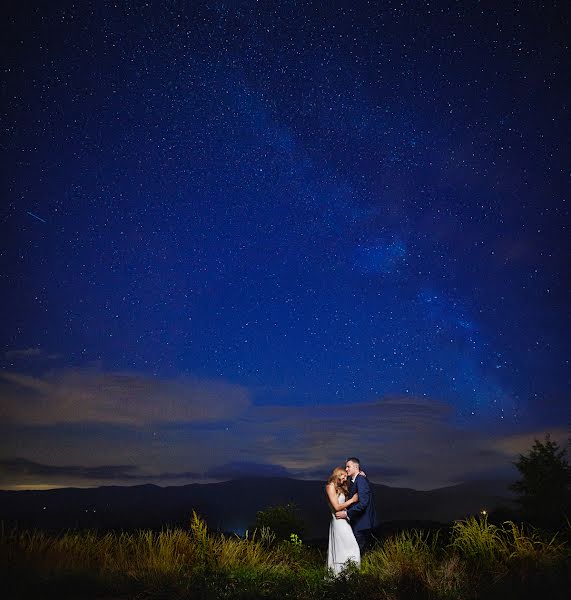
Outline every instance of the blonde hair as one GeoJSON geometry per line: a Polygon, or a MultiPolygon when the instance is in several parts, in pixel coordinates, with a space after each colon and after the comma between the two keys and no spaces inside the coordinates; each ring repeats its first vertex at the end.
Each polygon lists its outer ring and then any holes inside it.
{"type": "Polygon", "coordinates": [[[346,473],[344,468],[340,466],[334,468],[331,474],[328,479],[327,484],[334,484],[335,491],[337,495],[343,493],[347,498],[348,492],[348,484],[346,479],[342,484],[339,480],[339,476],[346,473]]]}

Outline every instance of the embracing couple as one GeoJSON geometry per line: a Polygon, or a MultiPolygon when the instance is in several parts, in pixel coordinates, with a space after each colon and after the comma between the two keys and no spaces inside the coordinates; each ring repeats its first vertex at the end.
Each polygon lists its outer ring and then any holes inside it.
{"type": "Polygon", "coordinates": [[[328,558],[327,565],[329,570],[336,575],[340,574],[350,561],[360,567],[361,557],[367,550],[371,540],[372,530],[376,523],[376,517],[371,486],[365,474],[361,469],[359,458],[351,457],[347,459],[345,468],[341,467],[336,467],[329,478],[326,487],[326,495],[332,511],[332,517],[329,533],[328,558]]]}

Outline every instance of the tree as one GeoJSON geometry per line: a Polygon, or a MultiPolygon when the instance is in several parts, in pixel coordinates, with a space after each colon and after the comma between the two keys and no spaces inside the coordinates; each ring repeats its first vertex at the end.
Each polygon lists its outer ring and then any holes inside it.
{"type": "Polygon", "coordinates": [[[522,478],[509,487],[519,495],[518,501],[524,519],[541,527],[557,528],[564,524],[567,518],[571,517],[571,468],[566,459],[566,448],[562,449],[546,435],[544,443],[536,439],[528,455],[520,455],[519,460],[514,463],[522,478]]]}
{"type": "Polygon", "coordinates": [[[285,505],[279,505],[270,507],[265,510],[257,512],[255,526],[258,530],[264,527],[269,528],[276,536],[276,540],[289,540],[292,533],[302,537],[305,529],[303,519],[299,516],[297,506],[291,502],[285,505]]]}

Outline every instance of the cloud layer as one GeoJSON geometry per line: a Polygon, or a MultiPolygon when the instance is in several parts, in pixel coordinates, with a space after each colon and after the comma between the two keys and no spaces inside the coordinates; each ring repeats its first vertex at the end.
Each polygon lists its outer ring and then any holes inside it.
{"type": "Polygon", "coordinates": [[[162,380],[145,375],[126,373],[106,373],[95,370],[81,369],[69,369],[61,371],[53,371],[41,377],[5,372],[0,374],[2,401],[0,416],[3,420],[16,424],[52,425],[66,423],[103,423],[139,426],[173,422],[186,423],[217,421],[243,412],[250,404],[249,393],[245,388],[220,381],[201,380],[184,377],[168,380],[162,380]]]}
{"type": "MultiPolygon", "coordinates": [[[[247,389],[224,382],[192,378],[160,379],[134,374],[108,373],[95,369],[68,369],[34,377],[5,372],[1,377],[2,419],[0,426],[0,483],[2,487],[61,485],[100,485],[110,482],[127,484],[148,482],[166,485],[203,481],[217,481],[246,476],[286,476],[324,480],[335,465],[342,464],[348,455],[359,456],[372,481],[397,486],[429,489],[473,479],[515,477],[512,461],[530,448],[534,438],[543,438],[545,431],[504,429],[486,431],[459,424],[450,405],[427,397],[401,396],[384,397],[360,404],[317,404],[305,407],[254,403],[247,389]]],[[[552,437],[564,443],[566,431],[551,429],[552,437]]]]}

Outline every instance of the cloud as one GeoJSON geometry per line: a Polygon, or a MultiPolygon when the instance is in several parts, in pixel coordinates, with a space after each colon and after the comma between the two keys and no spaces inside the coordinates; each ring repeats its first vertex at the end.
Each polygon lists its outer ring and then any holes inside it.
{"type": "Polygon", "coordinates": [[[412,472],[410,468],[402,467],[378,466],[373,464],[367,468],[366,474],[368,478],[383,480],[399,478],[403,476],[408,475],[412,472]]]}
{"type": "MultiPolygon", "coordinates": [[[[253,406],[233,424],[235,435],[219,439],[230,452],[241,453],[245,460],[257,456],[264,456],[266,462],[283,467],[294,476],[325,478],[335,465],[343,464],[347,456],[356,455],[360,457],[366,470],[379,482],[405,483],[406,479],[421,481],[424,486],[431,487],[436,472],[434,451],[439,455],[450,436],[450,418],[454,411],[444,403],[423,398],[407,397],[388,397],[368,403],[349,405],[320,405],[308,407],[268,406],[253,406]],[[247,452],[244,448],[243,439],[248,439],[247,452]]],[[[437,477],[442,481],[441,472],[437,477]]]]}
{"type": "Polygon", "coordinates": [[[549,435],[551,441],[558,443],[563,448],[565,447],[569,438],[569,430],[561,427],[553,427],[549,429],[535,429],[531,431],[521,432],[508,435],[499,439],[494,442],[494,448],[499,452],[517,457],[520,454],[526,454],[532,446],[535,440],[544,441],[546,436],[549,435]]]}
{"type": "Polygon", "coordinates": [[[466,481],[468,472],[488,472],[493,475],[501,471],[508,476],[514,455],[504,444],[507,432],[489,431],[484,432],[457,425],[453,408],[446,403],[422,397],[395,396],[355,405],[320,405],[308,407],[270,406],[254,406],[233,425],[238,433],[234,447],[231,438],[226,439],[226,447],[242,453],[245,458],[262,455],[268,463],[281,465],[296,477],[325,479],[333,467],[344,463],[347,456],[356,455],[373,481],[390,485],[430,489],[466,481]],[[248,438],[247,453],[239,442],[248,438]]]}
{"type": "Polygon", "coordinates": [[[123,480],[138,479],[137,475],[133,474],[139,469],[131,465],[109,465],[92,467],[80,466],[54,466],[43,464],[20,458],[0,460],[0,479],[8,479],[14,477],[21,478],[26,476],[39,477],[59,477],[83,479],[90,480],[123,480]]]}
{"type": "Polygon", "coordinates": [[[201,476],[195,472],[187,471],[172,473],[167,472],[158,474],[145,473],[139,467],[132,465],[103,465],[93,466],[71,465],[49,465],[21,458],[13,458],[0,460],[0,482],[10,483],[15,480],[22,481],[28,480],[33,481],[40,479],[55,481],[90,482],[98,484],[111,481],[125,483],[158,481],[169,480],[167,481],[196,479],[201,476]]]}
{"type": "MultiPolygon", "coordinates": [[[[252,475],[284,476],[325,479],[335,464],[342,464],[347,456],[354,454],[362,458],[364,466],[375,481],[409,485],[418,479],[427,488],[434,482],[434,466],[431,454],[447,435],[446,427],[453,410],[445,403],[412,397],[388,397],[371,402],[352,405],[321,405],[302,407],[250,404],[238,411],[224,414],[224,421],[165,421],[132,428],[132,420],[114,418],[113,422],[68,420],[61,424],[61,419],[44,418],[29,422],[12,424],[1,432],[0,452],[5,456],[24,455],[28,460],[40,463],[45,462],[45,447],[50,448],[49,463],[65,465],[71,448],[79,463],[93,466],[115,464],[136,466],[149,478],[168,480],[221,480],[252,475]]],[[[31,388],[42,397],[50,396],[52,384],[42,379],[25,380],[27,391],[31,388]]],[[[45,484],[56,473],[45,471],[38,474],[37,484],[45,484]]],[[[126,484],[138,475],[137,471],[124,471],[126,484]]],[[[80,381],[88,383],[87,391],[94,387],[91,378],[82,376],[80,381]]],[[[106,382],[115,378],[98,373],[97,378],[106,382]]],[[[209,416],[218,415],[223,411],[212,406],[209,416]]],[[[73,470],[70,475],[82,478],[86,474],[73,470]]],[[[91,396],[83,390],[89,406],[94,402],[91,396]]],[[[229,406],[227,398],[222,406],[229,406]]]]}
{"type": "Polygon", "coordinates": [[[25,349],[6,351],[4,356],[9,359],[20,358],[30,358],[40,356],[42,353],[42,349],[35,347],[31,347],[25,349]]]}
{"type": "Polygon", "coordinates": [[[495,480],[510,481],[508,480],[514,481],[518,478],[518,474],[514,466],[511,462],[505,462],[505,461],[498,465],[483,469],[473,469],[460,474],[459,474],[458,479],[463,482],[476,481],[490,481],[495,480]]]}
{"type": "Polygon", "coordinates": [[[61,357],[59,354],[51,353],[53,354],[47,354],[45,351],[38,347],[31,347],[23,349],[18,349],[6,351],[4,354],[5,358],[9,360],[28,359],[38,359],[40,358],[48,360],[54,360],[61,357]]]}
{"type": "Polygon", "coordinates": [[[205,473],[205,477],[220,480],[227,480],[248,477],[292,477],[291,473],[281,465],[277,465],[264,463],[246,462],[235,461],[211,468],[205,473]]]}
{"type": "Polygon", "coordinates": [[[243,387],[221,381],[182,377],[171,379],[160,379],[134,373],[107,373],[92,369],[69,369],[49,372],[39,377],[7,372],[0,374],[2,403],[0,417],[7,422],[31,425],[49,425],[61,423],[101,423],[137,426],[161,423],[187,423],[210,422],[232,418],[246,410],[250,404],[249,392],[243,387]]]}
{"type": "MultiPolygon", "coordinates": [[[[25,480],[38,487],[61,481],[98,485],[110,480],[117,483],[152,482],[167,484],[225,480],[247,476],[280,476],[325,480],[335,465],[343,464],[347,456],[358,455],[372,482],[428,490],[480,477],[508,475],[517,454],[530,448],[535,436],[542,440],[544,432],[528,431],[500,422],[484,431],[458,423],[455,410],[447,403],[425,397],[388,396],[357,404],[261,405],[250,402],[250,391],[227,383],[186,378],[166,380],[133,374],[105,373],[94,369],[53,372],[36,378],[12,373],[0,375],[2,418],[0,422],[0,457],[4,457],[3,474],[15,485],[25,480]],[[77,466],[68,466],[70,454],[77,466]]],[[[552,431],[554,439],[566,439],[564,433],[552,431]]]]}

